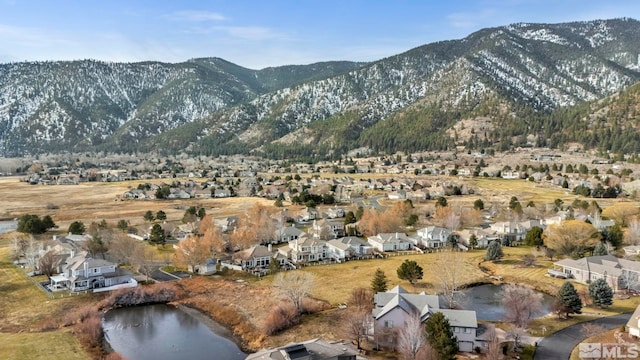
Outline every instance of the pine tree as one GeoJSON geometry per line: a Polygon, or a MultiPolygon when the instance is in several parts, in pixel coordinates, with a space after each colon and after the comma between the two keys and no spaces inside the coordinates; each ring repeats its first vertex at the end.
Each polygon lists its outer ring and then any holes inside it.
{"type": "Polygon", "coordinates": [[[152,222],[155,218],[152,211],[151,210],[147,210],[149,211],[146,211],[143,217],[146,221],[152,222]]]}
{"type": "Polygon", "coordinates": [[[557,294],[557,298],[560,303],[563,307],[563,311],[565,312],[567,317],[572,313],[579,314],[581,313],[582,306],[582,302],[580,298],[578,293],[573,285],[569,282],[565,282],[559,290],[557,294]]]}
{"type": "Polygon", "coordinates": [[[496,240],[493,240],[495,241],[490,242],[487,248],[487,250],[485,256],[485,260],[493,261],[498,260],[503,257],[503,253],[502,248],[500,241],[496,240]]]}
{"type": "Polygon", "coordinates": [[[382,292],[386,292],[387,290],[387,279],[385,274],[382,270],[378,268],[375,273],[371,283],[373,292],[375,293],[382,292]]]}
{"type": "Polygon", "coordinates": [[[164,245],[166,241],[166,236],[163,228],[158,224],[154,224],[152,228],[150,233],[149,242],[157,244],[160,244],[164,245]]]}
{"type": "Polygon", "coordinates": [[[478,240],[476,235],[474,234],[472,234],[469,239],[469,246],[473,249],[475,249],[478,245],[478,240]]]}
{"type": "Polygon", "coordinates": [[[458,346],[457,339],[454,335],[448,320],[441,312],[437,312],[428,318],[425,324],[425,329],[427,337],[427,340],[431,346],[438,354],[438,359],[447,360],[451,360],[455,359],[455,356],[458,351],[458,346]]]}
{"type": "Polygon", "coordinates": [[[410,260],[407,259],[401,264],[397,270],[397,275],[399,279],[406,280],[412,284],[423,277],[423,269],[418,265],[416,261],[410,260]]]}
{"type": "Polygon", "coordinates": [[[595,305],[602,307],[612,305],[613,301],[613,291],[611,287],[607,283],[604,279],[597,279],[590,284],[588,288],[590,297],[595,305]]]}
{"type": "Polygon", "coordinates": [[[604,242],[599,242],[595,247],[593,252],[593,256],[599,256],[608,255],[608,251],[606,246],[604,242]]]}

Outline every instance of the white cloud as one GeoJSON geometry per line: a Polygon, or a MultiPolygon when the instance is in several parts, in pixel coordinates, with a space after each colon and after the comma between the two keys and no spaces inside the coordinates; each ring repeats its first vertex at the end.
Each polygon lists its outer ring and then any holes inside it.
{"type": "Polygon", "coordinates": [[[168,18],[178,21],[197,22],[223,21],[228,19],[222,14],[215,12],[206,11],[188,10],[180,11],[167,15],[168,18]]]}

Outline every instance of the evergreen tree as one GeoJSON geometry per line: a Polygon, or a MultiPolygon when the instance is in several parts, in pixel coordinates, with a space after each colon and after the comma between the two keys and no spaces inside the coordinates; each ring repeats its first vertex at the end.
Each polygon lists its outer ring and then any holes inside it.
{"type": "Polygon", "coordinates": [[[372,289],[374,293],[382,292],[386,292],[387,290],[387,278],[384,272],[379,268],[378,268],[375,273],[371,283],[372,289]]]}
{"type": "Polygon", "coordinates": [[[124,232],[126,231],[129,225],[129,222],[126,220],[122,219],[118,221],[117,226],[118,228],[124,232]]]}
{"type": "Polygon", "coordinates": [[[474,206],[473,204],[474,209],[479,210],[484,210],[484,202],[480,199],[478,199],[474,201],[474,206]]]}
{"type": "Polygon", "coordinates": [[[599,242],[595,247],[593,252],[593,256],[601,256],[608,255],[608,251],[605,243],[603,242],[599,242]]]}
{"type": "Polygon", "coordinates": [[[475,249],[478,245],[478,240],[476,235],[474,234],[472,234],[469,239],[469,246],[473,249],[475,249]]]}
{"type": "Polygon", "coordinates": [[[618,224],[616,224],[608,228],[603,229],[601,233],[601,238],[603,242],[607,242],[611,244],[615,249],[618,249],[622,243],[623,237],[623,232],[621,228],[618,224]]]}
{"type": "Polygon", "coordinates": [[[85,226],[82,222],[78,221],[75,221],[70,224],[68,231],[69,233],[78,235],[82,234],[86,231],[86,227],[85,226]]]}
{"type": "Polygon", "coordinates": [[[151,243],[164,245],[166,242],[166,236],[163,228],[158,224],[154,224],[151,230],[149,241],[151,243]]]}
{"type": "Polygon", "coordinates": [[[45,215],[42,219],[42,224],[45,229],[45,231],[52,228],[56,228],[57,226],[50,215],[45,215]]]}
{"type": "Polygon", "coordinates": [[[447,205],[447,201],[445,197],[441,196],[439,196],[436,201],[436,206],[439,207],[446,207],[447,205]]]}
{"type": "Polygon", "coordinates": [[[441,312],[436,312],[427,319],[425,323],[425,328],[427,340],[433,349],[438,355],[438,359],[445,360],[453,360],[458,351],[458,344],[457,339],[454,335],[448,320],[441,312]]]}
{"type": "Polygon", "coordinates": [[[502,249],[501,243],[497,240],[496,240],[489,242],[485,256],[485,260],[488,260],[493,261],[498,260],[504,256],[502,249]]]}
{"type": "Polygon", "coordinates": [[[344,221],[345,225],[346,225],[357,222],[356,217],[353,211],[349,211],[345,214],[345,218],[344,221]]]}
{"type": "Polygon", "coordinates": [[[155,219],[162,221],[166,220],[166,214],[163,210],[158,210],[155,216],[155,219]]]}
{"type": "Polygon", "coordinates": [[[602,307],[612,305],[613,301],[613,291],[611,287],[607,283],[604,279],[597,279],[590,284],[588,288],[590,297],[595,305],[602,307]]]}
{"type": "Polygon", "coordinates": [[[563,308],[563,312],[565,312],[567,317],[572,313],[579,314],[581,313],[582,306],[582,302],[578,293],[575,288],[571,283],[567,281],[562,286],[559,290],[557,294],[557,298],[559,302],[563,308]]]}
{"type": "Polygon", "coordinates": [[[542,236],[543,230],[541,227],[535,226],[528,230],[528,231],[525,238],[525,244],[528,246],[534,246],[538,247],[543,245],[543,241],[542,236]]]}
{"type": "Polygon", "coordinates": [[[397,274],[399,279],[409,281],[413,285],[416,280],[422,279],[423,275],[423,269],[418,265],[416,261],[406,259],[402,264],[401,264],[397,270],[397,274]]]}
{"type": "Polygon", "coordinates": [[[151,210],[147,210],[149,211],[146,211],[143,217],[145,221],[147,221],[152,222],[155,218],[152,211],[151,210]]]}

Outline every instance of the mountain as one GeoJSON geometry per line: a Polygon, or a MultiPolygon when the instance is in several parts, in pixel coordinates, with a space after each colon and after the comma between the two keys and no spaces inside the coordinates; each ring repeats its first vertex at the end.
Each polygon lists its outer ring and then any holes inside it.
{"type": "Polygon", "coordinates": [[[146,63],[118,64],[89,61],[75,62],[23,63],[0,65],[0,154],[9,155],[40,151],[83,151],[87,149],[105,149],[120,151],[185,151],[202,154],[254,153],[276,158],[297,157],[334,157],[354,149],[390,152],[444,149],[462,145],[472,148],[496,147],[502,149],[525,144],[558,146],[574,136],[557,130],[571,122],[578,129],[587,122],[575,123],[569,117],[576,114],[575,106],[607,97],[640,80],[640,23],[632,18],[556,24],[517,24],[481,30],[463,39],[432,43],[369,64],[340,62],[249,70],[219,59],[197,59],[178,64],[146,63]]]}
{"type": "Polygon", "coordinates": [[[0,155],[6,156],[49,151],[80,151],[103,146],[107,147],[126,145],[195,121],[223,108],[246,102],[266,93],[308,81],[320,79],[357,68],[362,64],[351,62],[330,62],[299,66],[287,66],[257,70],[247,69],[218,58],[202,58],[176,64],[154,62],[132,63],[109,63],[89,60],[68,62],[35,62],[0,64],[0,155]]]}

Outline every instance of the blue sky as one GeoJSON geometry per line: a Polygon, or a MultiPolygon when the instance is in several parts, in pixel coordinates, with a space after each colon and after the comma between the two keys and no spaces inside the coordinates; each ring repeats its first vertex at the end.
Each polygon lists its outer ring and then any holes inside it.
{"type": "Polygon", "coordinates": [[[94,59],[119,62],[155,60],[169,62],[179,62],[198,57],[220,57],[239,65],[255,69],[288,64],[304,64],[332,60],[373,61],[431,42],[462,38],[479,29],[519,22],[536,22],[551,23],[625,17],[640,19],[640,0],[450,0],[446,1],[410,0],[387,1],[365,0],[198,0],[173,1],[165,0],[0,0],[0,63],[17,61],[94,59]]]}

